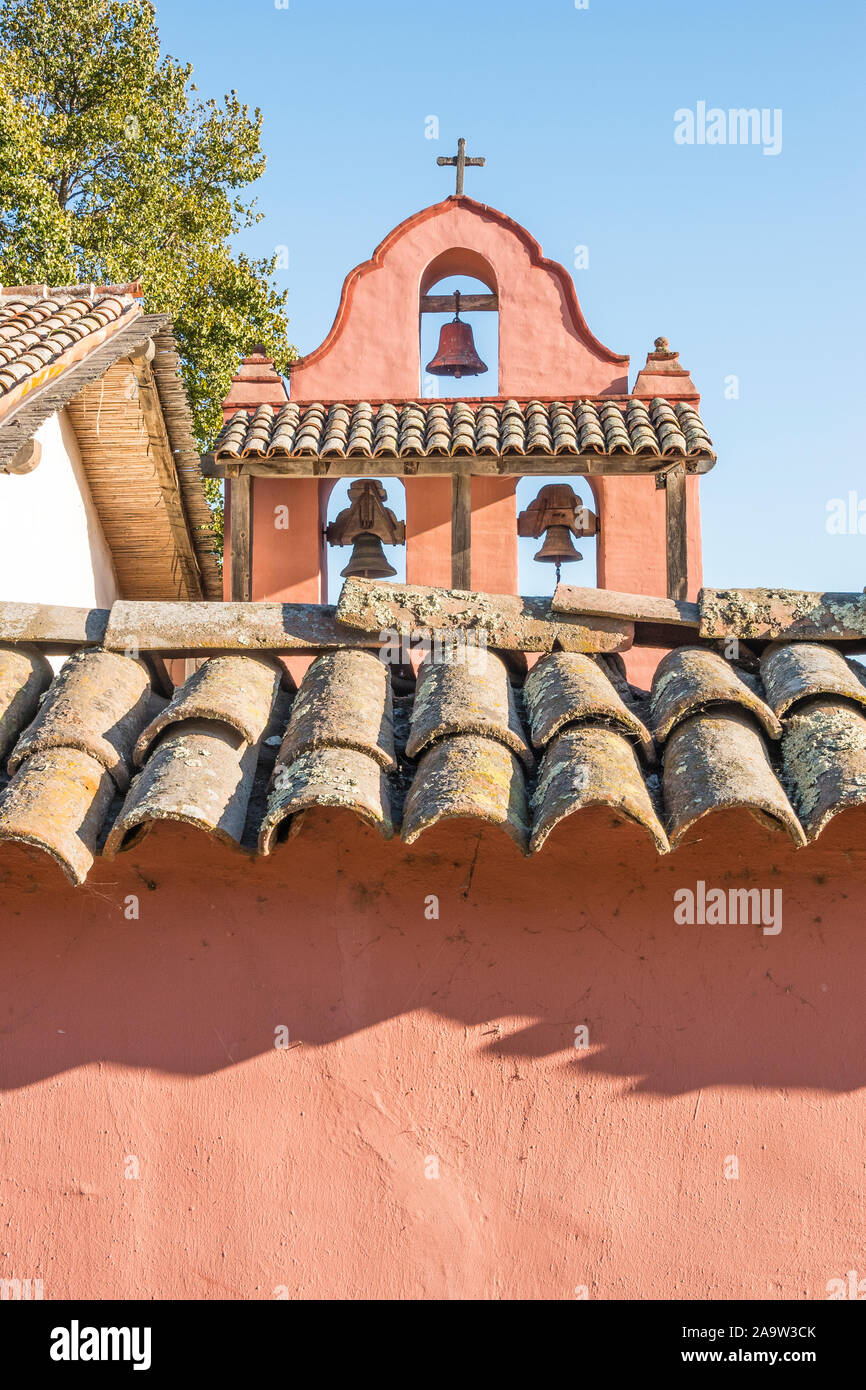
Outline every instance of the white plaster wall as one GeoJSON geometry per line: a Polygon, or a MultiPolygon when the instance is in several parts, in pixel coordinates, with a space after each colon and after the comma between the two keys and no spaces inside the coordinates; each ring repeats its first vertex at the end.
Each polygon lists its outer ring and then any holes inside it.
{"type": "Polygon", "coordinates": [[[47,419],[34,436],[42,445],[42,458],[35,470],[25,476],[0,474],[0,601],[55,603],[73,606],[108,607],[119,596],[112,558],[90,494],[74,430],[64,410],[47,419]]]}

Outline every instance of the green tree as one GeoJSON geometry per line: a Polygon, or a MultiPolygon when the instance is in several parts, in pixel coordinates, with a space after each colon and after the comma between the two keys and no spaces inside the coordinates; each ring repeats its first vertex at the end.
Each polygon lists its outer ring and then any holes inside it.
{"type": "MultiPolygon", "coordinates": [[[[262,342],[283,371],[296,354],[286,337],[285,296],[271,283],[276,259],[251,259],[231,246],[232,237],[261,219],[254,200],[244,192],[264,172],[260,110],[251,113],[233,91],[220,101],[198,99],[190,65],[160,54],[154,7],[150,0],[0,0],[0,283],[142,282],[147,311],[171,313],[182,357],[184,377],[201,447],[213,441],[221,422],[219,407],[239,358],[262,342]]],[[[218,487],[209,488],[219,512],[218,487]]]]}

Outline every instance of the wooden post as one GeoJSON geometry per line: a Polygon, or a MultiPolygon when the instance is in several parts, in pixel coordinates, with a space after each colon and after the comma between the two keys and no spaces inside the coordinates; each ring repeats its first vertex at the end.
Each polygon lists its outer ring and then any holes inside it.
{"type": "Polygon", "coordinates": [[[239,474],[230,479],[230,561],[231,601],[236,602],[250,602],[252,595],[251,569],[252,553],[252,514],[251,479],[248,474],[239,474]]]}
{"type": "Polygon", "coordinates": [[[677,464],[665,473],[667,586],[668,598],[682,600],[687,598],[688,585],[686,475],[684,465],[677,464]]]}
{"type": "Polygon", "coordinates": [[[466,590],[471,588],[470,546],[471,536],[471,477],[467,475],[453,474],[452,479],[452,565],[451,580],[452,588],[466,590]]]}

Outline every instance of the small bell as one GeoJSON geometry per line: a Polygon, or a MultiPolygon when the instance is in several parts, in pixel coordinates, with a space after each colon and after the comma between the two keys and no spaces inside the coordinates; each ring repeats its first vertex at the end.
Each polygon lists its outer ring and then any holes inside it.
{"type": "Polygon", "coordinates": [[[397,573],[396,569],[390,565],[384,553],[381,539],[371,532],[360,532],[354,539],[352,554],[347,566],[340,572],[342,577],[358,577],[372,579],[390,577],[397,573]]]}
{"type": "Polygon", "coordinates": [[[570,484],[547,484],[541,488],[537,496],[518,517],[518,535],[522,537],[546,537],[534,560],[555,564],[556,582],[560,582],[561,564],[579,561],[584,557],[573,546],[572,535],[595,535],[597,528],[597,519],[593,513],[579,503],[579,499],[570,484]]]}
{"type": "Polygon", "coordinates": [[[476,352],[471,325],[459,320],[460,291],[455,291],[455,318],[441,327],[438,348],[435,357],[427,364],[426,371],[435,375],[455,377],[481,375],[489,370],[476,352]]]}
{"type": "Polygon", "coordinates": [[[562,564],[579,561],[583,558],[573,545],[572,532],[568,526],[554,524],[547,528],[543,545],[533,558],[537,561],[556,564],[556,579],[558,584],[560,577],[562,564]]]}

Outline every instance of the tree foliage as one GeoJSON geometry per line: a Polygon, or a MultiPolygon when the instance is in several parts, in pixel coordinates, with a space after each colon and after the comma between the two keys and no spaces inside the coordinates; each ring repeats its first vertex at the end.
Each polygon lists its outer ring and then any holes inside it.
{"type": "Polygon", "coordinates": [[[282,371],[295,354],[286,337],[285,296],[271,284],[276,258],[255,260],[232,248],[232,237],[262,217],[246,190],[264,172],[260,110],[250,111],[233,90],[220,101],[198,98],[191,67],[161,53],[151,0],[0,0],[0,283],[143,282],[146,311],[171,313],[181,352],[184,376],[201,445],[212,442],[221,422],[219,406],[240,357],[262,342],[282,371]]]}

